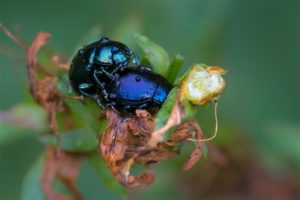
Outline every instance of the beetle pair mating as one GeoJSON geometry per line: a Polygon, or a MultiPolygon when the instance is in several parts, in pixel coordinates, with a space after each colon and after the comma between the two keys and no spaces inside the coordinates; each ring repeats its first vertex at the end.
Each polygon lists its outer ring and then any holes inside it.
{"type": "Polygon", "coordinates": [[[100,39],[100,40],[90,44],[79,50],[72,62],[69,76],[73,89],[80,94],[85,96],[94,98],[102,109],[110,108],[120,113],[125,113],[129,114],[133,112],[137,109],[145,109],[152,113],[156,112],[163,103],[172,87],[163,77],[155,73],[148,67],[141,66],[137,55],[133,52],[125,45],[116,41],[112,41],[105,37],[100,39]]]}

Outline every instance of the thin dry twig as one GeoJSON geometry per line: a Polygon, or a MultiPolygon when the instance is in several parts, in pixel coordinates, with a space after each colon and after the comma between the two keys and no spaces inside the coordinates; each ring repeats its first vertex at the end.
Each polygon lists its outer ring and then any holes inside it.
{"type": "Polygon", "coordinates": [[[13,34],[4,26],[2,25],[4,24],[0,23],[0,29],[10,38],[17,44],[22,48],[26,50],[27,50],[28,46],[19,38],[17,37],[13,34]]]}

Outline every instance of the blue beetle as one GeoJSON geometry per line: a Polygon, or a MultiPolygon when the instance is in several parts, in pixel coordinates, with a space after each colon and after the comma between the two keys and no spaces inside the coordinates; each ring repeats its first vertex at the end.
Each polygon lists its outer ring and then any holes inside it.
{"type": "Polygon", "coordinates": [[[105,83],[112,81],[115,81],[118,77],[117,73],[125,68],[130,64],[139,64],[139,60],[135,53],[131,52],[129,48],[125,45],[119,42],[110,40],[104,37],[97,41],[92,43],[79,50],[75,57],[73,58],[70,69],[69,76],[71,84],[74,90],[80,94],[85,96],[94,97],[99,91],[99,87],[105,98],[107,94],[104,87],[105,83]]]}
{"type": "Polygon", "coordinates": [[[105,107],[109,107],[121,114],[131,114],[137,109],[144,109],[152,113],[156,113],[166,99],[169,92],[172,88],[172,85],[165,79],[160,75],[155,73],[148,68],[141,66],[136,67],[129,67],[125,69],[120,73],[117,86],[115,84],[111,84],[107,85],[105,89],[109,94],[107,101],[100,101],[105,107]]]}

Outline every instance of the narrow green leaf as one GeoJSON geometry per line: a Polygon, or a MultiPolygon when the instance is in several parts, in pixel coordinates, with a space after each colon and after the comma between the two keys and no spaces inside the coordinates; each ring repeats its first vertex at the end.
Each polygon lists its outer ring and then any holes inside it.
{"type": "MultiPolygon", "coordinates": [[[[71,110],[82,126],[87,128],[88,129],[92,129],[95,133],[100,134],[105,130],[106,124],[107,123],[106,118],[99,119],[100,114],[101,110],[97,104],[96,105],[95,101],[87,98],[83,101],[67,98],[65,98],[64,101],[68,106],[71,110]]],[[[58,88],[61,93],[66,96],[77,96],[79,95],[72,91],[72,88],[69,81],[68,74],[64,72],[58,75],[58,88]]]]}
{"type": "MultiPolygon", "coordinates": [[[[96,135],[92,132],[87,130],[80,129],[78,130],[74,130],[65,132],[59,135],[60,144],[60,148],[67,151],[74,152],[90,152],[96,149],[98,145],[98,140],[96,135]]],[[[42,143],[55,146],[57,144],[57,140],[55,136],[53,135],[44,135],[38,138],[42,143]]]]}
{"type": "MultiPolygon", "coordinates": [[[[174,87],[170,92],[165,102],[157,114],[155,120],[155,124],[156,130],[159,129],[164,126],[167,122],[169,118],[174,104],[178,94],[178,88],[176,87],[174,87]]],[[[197,111],[196,107],[189,102],[187,101],[183,101],[182,104],[183,109],[185,114],[183,119],[181,120],[185,121],[191,118],[195,115],[197,111]]],[[[172,128],[171,128],[164,134],[163,139],[164,140],[168,138],[173,132],[174,131],[174,127],[172,128]]]]}
{"type": "Polygon", "coordinates": [[[198,111],[197,106],[194,105],[188,101],[184,101],[186,100],[182,101],[182,105],[184,110],[185,115],[184,116],[183,121],[185,121],[193,117],[194,117],[197,112],[198,111]]]}
{"type": "Polygon", "coordinates": [[[42,171],[43,165],[43,158],[42,156],[38,158],[30,169],[27,173],[23,181],[22,186],[21,196],[21,200],[44,200],[46,199],[43,192],[41,188],[40,179],[40,175],[42,171]]]}
{"type": "Polygon", "coordinates": [[[78,50],[78,49],[83,47],[83,46],[98,40],[101,38],[102,32],[102,27],[99,25],[95,25],[88,31],[84,34],[74,48],[75,50],[74,55],[78,50]]]}
{"type": "Polygon", "coordinates": [[[135,41],[132,33],[136,33],[141,31],[141,22],[139,18],[135,15],[131,15],[128,17],[119,24],[113,32],[112,35],[112,39],[115,40],[120,41],[128,46],[129,46],[130,49],[135,49],[136,43],[135,41]]]}
{"type": "Polygon", "coordinates": [[[182,66],[183,66],[183,62],[184,58],[181,55],[177,54],[173,59],[169,69],[168,72],[167,79],[169,82],[173,84],[175,81],[182,66]]]}
{"type": "Polygon", "coordinates": [[[169,116],[171,112],[173,106],[177,97],[177,93],[178,89],[179,88],[175,87],[170,91],[166,100],[162,106],[159,111],[156,115],[155,120],[155,124],[156,130],[159,129],[164,126],[169,118],[169,116]]]}
{"type": "Polygon", "coordinates": [[[76,130],[63,133],[65,134],[60,135],[60,147],[65,150],[75,152],[88,152],[96,149],[98,145],[98,140],[96,136],[96,135],[89,131],[85,131],[81,129],[82,130],[76,130]]]}
{"type": "Polygon", "coordinates": [[[155,72],[165,77],[167,77],[168,73],[168,70],[170,66],[170,61],[169,56],[166,50],[157,44],[151,41],[146,37],[142,35],[138,34],[134,34],[135,38],[138,45],[141,47],[145,54],[144,57],[151,65],[151,66],[155,72]]]}
{"type": "Polygon", "coordinates": [[[105,165],[98,152],[95,152],[89,156],[89,160],[91,164],[94,168],[96,173],[105,185],[115,192],[117,192],[120,196],[124,197],[126,192],[125,188],[120,185],[114,178],[111,174],[106,165],[105,165]]]}
{"type": "MultiPolygon", "coordinates": [[[[155,123],[156,129],[159,129],[165,125],[168,120],[172,109],[176,99],[177,99],[177,94],[178,88],[176,87],[174,87],[170,92],[165,102],[157,114],[155,119],[155,123]]],[[[185,115],[183,119],[184,120],[185,120],[189,119],[195,115],[197,111],[196,107],[187,101],[183,101],[182,104],[184,111],[185,115]]]]}

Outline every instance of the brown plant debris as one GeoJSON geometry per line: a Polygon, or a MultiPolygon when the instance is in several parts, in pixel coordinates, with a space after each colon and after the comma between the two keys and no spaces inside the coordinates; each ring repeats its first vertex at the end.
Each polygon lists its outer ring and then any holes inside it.
{"type": "MultiPolygon", "coordinates": [[[[178,154],[174,149],[177,145],[182,143],[193,135],[194,133],[197,139],[202,139],[202,131],[198,124],[195,120],[191,120],[179,125],[169,138],[165,141],[158,142],[155,147],[150,147],[147,145],[151,137],[151,135],[154,131],[154,118],[146,110],[137,110],[135,116],[130,118],[124,119],[113,111],[109,110],[106,113],[109,123],[107,128],[100,139],[100,152],[103,158],[116,180],[124,186],[129,188],[144,187],[152,183],[155,177],[152,172],[146,172],[138,176],[134,176],[130,174],[131,167],[135,164],[139,164],[147,166],[157,163],[162,160],[166,160],[174,157],[178,154]]],[[[188,170],[200,159],[202,150],[202,143],[198,142],[196,149],[192,153],[189,159],[185,163],[183,167],[184,170],[188,170]]]]}
{"type": "MultiPolygon", "coordinates": [[[[75,182],[78,175],[82,159],[81,156],[74,154],[69,154],[61,150],[55,149],[48,147],[43,171],[41,175],[41,184],[44,192],[48,199],[53,200],[66,200],[70,199],[79,200],[83,199],[80,194],[79,190],[75,187],[75,182]],[[73,194],[73,198],[68,197],[53,190],[52,185],[55,177],[58,177],[63,183],[73,194]]],[[[42,32],[39,32],[27,52],[27,65],[30,84],[30,91],[35,101],[44,108],[48,116],[51,132],[57,135],[58,131],[56,116],[57,112],[62,111],[65,107],[63,100],[56,86],[57,82],[56,77],[48,74],[42,79],[37,79],[36,69],[39,65],[37,58],[37,54],[39,50],[50,38],[50,34],[42,32]]]]}
{"type": "Polygon", "coordinates": [[[56,84],[57,81],[55,76],[46,75],[43,79],[38,80],[37,75],[36,68],[38,67],[37,54],[41,47],[46,44],[50,37],[50,33],[41,32],[37,34],[37,35],[31,45],[28,49],[27,54],[27,66],[30,85],[29,84],[30,91],[35,101],[44,108],[48,116],[50,124],[51,131],[55,134],[57,134],[57,128],[56,113],[63,110],[64,106],[63,101],[57,89],[56,84]]]}
{"type": "MultiPolygon", "coordinates": [[[[0,23],[0,29],[2,29],[5,34],[18,44],[21,48],[25,49],[27,53],[26,58],[26,64],[28,72],[29,84],[29,90],[35,102],[43,107],[47,114],[50,127],[51,133],[57,135],[58,133],[58,127],[56,117],[57,112],[63,111],[65,109],[65,105],[63,102],[63,98],[60,94],[57,88],[57,80],[55,75],[47,71],[38,61],[37,56],[40,49],[47,43],[50,38],[50,34],[45,32],[39,32],[34,39],[31,45],[27,47],[22,40],[15,36],[6,28],[0,23]],[[41,68],[45,75],[39,80],[37,70],[41,68]]],[[[75,181],[78,175],[81,163],[82,163],[82,155],[68,153],[57,148],[47,147],[44,166],[41,176],[41,182],[42,188],[48,200],[79,200],[83,199],[75,185],[75,181]],[[53,182],[56,177],[58,177],[68,189],[72,192],[73,196],[72,198],[55,191],[52,186],[53,182]]],[[[66,120],[70,119],[70,117],[66,115],[66,120]]]]}

